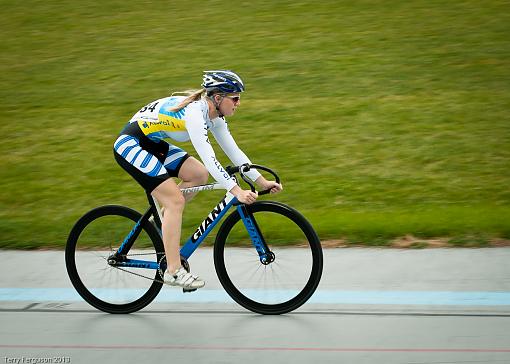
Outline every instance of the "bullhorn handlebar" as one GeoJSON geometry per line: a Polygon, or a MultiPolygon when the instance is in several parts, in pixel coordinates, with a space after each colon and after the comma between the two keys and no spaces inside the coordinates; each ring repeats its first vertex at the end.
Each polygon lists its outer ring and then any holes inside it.
{"type": "MultiPolygon", "coordinates": [[[[226,170],[229,175],[232,176],[236,173],[239,173],[242,179],[249,185],[252,192],[257,192],[253,182],[244,174],[252,169],[264,171],[274,176],[276,182],[280,184],[280,179],[278,175],[271,169],[267,167],[255,164],[244,164],[240,166],[226,166],[226,170]]],[[[270,190],[265,190],[260,192],[259,190],[258,195],[262,195],[270,193],[270,190]]]]}

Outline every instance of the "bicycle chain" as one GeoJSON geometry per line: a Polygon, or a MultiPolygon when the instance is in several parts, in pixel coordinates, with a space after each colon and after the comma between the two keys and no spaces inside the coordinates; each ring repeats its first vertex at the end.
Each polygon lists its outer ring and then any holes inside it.
{"type": "MultiPolygon", "coordinates": [[[[160,283],[164,284],[166,283],[162,280],[156,280],[158,279],[148,277],[141,274],[130,271],[127,270],[117,266],[111,266],[117,269],[131,274],[136,276],[160,283]]],[[[184,258],[181,257],[181,262],[182,262],[184,267],[188,272],[190,271],[189,264],[184,258]],[[183,258],[185,260],[183,261],[182,261],[183,258]]],[[[164,253],[160,252],[156,252],[156,255],[161,254],[162,254],[162,256],[157,264],[161,267],[161,261],[166,260],[166,256],[164,253]]],[[[153,255],[155,253],[141,253],[135,254],[137,253],[133,254],[129,254],[129,256],[153,255]]],[[[161,268],[158,268],[158,272],[160,277],[163,278],[164,273],[161,269],[161,268]]],[[[127,255],[123,255],[120,257],[127,258],[127,255]]],[[[193,290],[184,290],[190,292],[195,291],[193,290]]]]}
{"type": "Polygon", "coordinates": [[[141,274],[129,271],[120,267],[112,267],[117,269],[131,274],[139,277],[143,278],[160,283],[164,284],[164,281],[160,280],[159,280],[142,275],[141,274]]]}

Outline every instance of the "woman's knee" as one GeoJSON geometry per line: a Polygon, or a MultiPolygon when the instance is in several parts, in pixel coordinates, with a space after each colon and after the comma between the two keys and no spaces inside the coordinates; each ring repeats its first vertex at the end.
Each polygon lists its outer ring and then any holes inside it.
{"type": "Polygon", "coordinates": [[[158,186],[152,193],[152,194],[166,209],[179,210],[183,210],[185,205],[185,198],[176,184],[171,180],[167,180],[158,186]]]}
{"type": "Polygon", "coordinates": [[[184,163],[179,173],[179,178],[181,178],[184,182],[191,183],[195,185],[205,184],[208,180],[209,174],[207,170],[203,164],[194,158],[190,156],[184,163]]]}
{"type": "Polygon", "coordinates": [[[174,194],[170,196],[166,196],[161,202],[166,209],[179,210],[183,210],[185,205],[185,198],[182,193],[179,192],[178,194],[174,194]]]}
{"type": "Polygon", "coordinates": [[[196,183],[199,184],[203,184],[207,183],[209,177],[209,173],[206,168],[202,166],[202,167],[197,170],[196,173],[196,183]]]}

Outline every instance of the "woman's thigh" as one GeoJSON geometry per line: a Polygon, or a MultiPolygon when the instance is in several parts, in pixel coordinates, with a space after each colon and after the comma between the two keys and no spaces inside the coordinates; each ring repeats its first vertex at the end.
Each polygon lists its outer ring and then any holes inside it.
{"type": "Polygon", "coordinates": [[[180,169],[178,176],[183,182],[192,183],[196,185],[204,184],[208,181],[209,174],[207,170],[203,164],[195,158],[191,156],[185,160],[180,169]]]}
{"type": "Polygon", "coordinates": [[[164,207],[174,209],[180,210],[184,207],[185,201],[184,197],[181,192],[179,187],[173,179],[169,178],[157,186],[151,193],[157,200],[161,202],[164,207]]]}

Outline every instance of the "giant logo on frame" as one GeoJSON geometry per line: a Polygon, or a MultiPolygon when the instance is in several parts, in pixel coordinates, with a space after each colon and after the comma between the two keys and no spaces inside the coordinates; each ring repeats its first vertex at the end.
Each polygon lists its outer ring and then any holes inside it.
{"type": "Polygon", "coordinates": [[[210,225],[214,222],[221,212],[225,209],[227,205],[226,198],[224,198],[211,212],[201,224],[192,236],[191,239],[193,243],[196,243],[199,239],[204,233],[210,225]]]}

